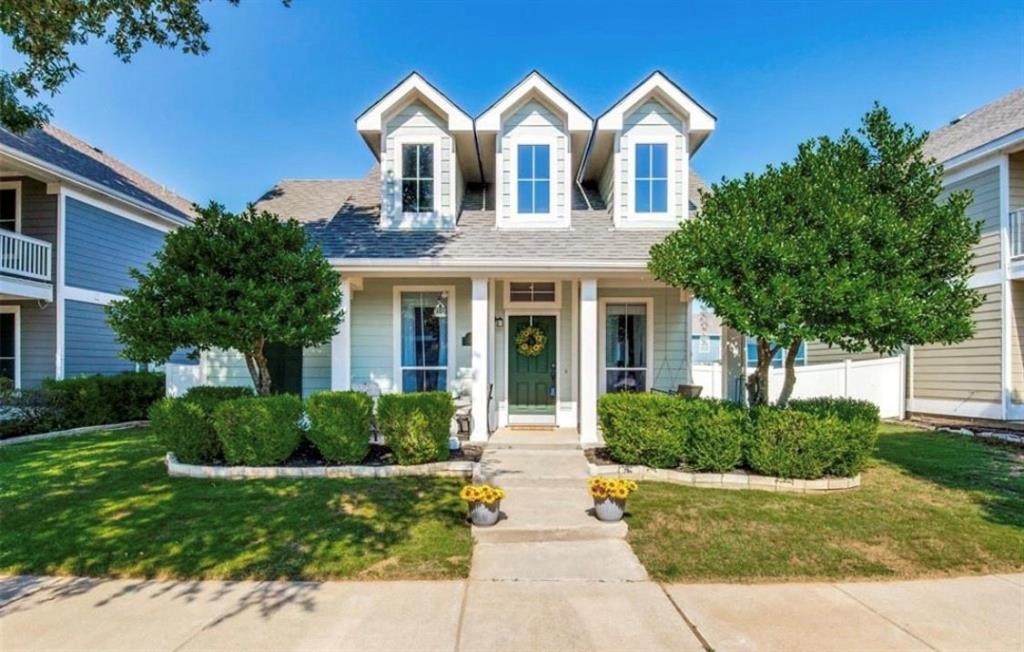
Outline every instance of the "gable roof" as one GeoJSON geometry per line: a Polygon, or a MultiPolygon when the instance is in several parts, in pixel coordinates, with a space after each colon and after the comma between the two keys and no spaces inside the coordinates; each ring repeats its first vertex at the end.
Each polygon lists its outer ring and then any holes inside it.
{"type": "Polygon", "coordinates": [[[564,112],[568,118],[567,128],[571,131],[591,131],[593,124],[591,116],[577,103],[536,69],[534,69],[491,104],[488,108],[481,112],[475,120],[477,130],[496,130],[502,114],[532,92],[539,94],[564,112]]]}
{"type": "Polygon", "coordinates": [[[111,194],[178,223],[187,223],[194,215],[191,202],[96,147],[51,124],[40,127],[19,135],[0,127],[0,152],[39,166],[51,173],[111,194]]]}
{"type": "Polygon", "coordinates": [[[981,107],[967,114],[947,125],[931,133],[923,147],[924,155],[942,163],[971,152],[1017,132],[1024,138],[1024,86],[995,101],[981,107]]]}

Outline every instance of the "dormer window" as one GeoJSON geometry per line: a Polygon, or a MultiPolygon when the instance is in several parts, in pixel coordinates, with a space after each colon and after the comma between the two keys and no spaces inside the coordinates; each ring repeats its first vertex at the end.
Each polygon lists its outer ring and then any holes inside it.
{"type": "Polygon", "coordinates": [[[404,213],[430,213],[434,211],[434,146],[430,144],[403,144],[401,149],[402,165],[402,209],[404,213]]]}
{"type": "Polygon", "coordinates": [[[636,144],[635,187],[635,213],[651,214],[664,213],[668,212],[668,171],[667,154],[668,146],[664,143],[646,144],[636,144]]]}
{"type": "Polygon", "coordinates": [[[518,166],[517,185],[518,209],[519,214],[546,214],[550,212],[550,145],[519,144],[517,150],[518,166]]]}

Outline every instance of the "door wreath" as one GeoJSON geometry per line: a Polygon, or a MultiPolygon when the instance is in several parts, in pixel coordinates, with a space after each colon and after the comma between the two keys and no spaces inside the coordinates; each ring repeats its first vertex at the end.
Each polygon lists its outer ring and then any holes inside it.
{"type": "Polygon", "coordinates": [[[531,324],[520,329],[515,336],[515,345],[518,353],[526,357],[535,357],[541,354],[545,350],[547,337],[543,330],[537,326],[531,324]]]}

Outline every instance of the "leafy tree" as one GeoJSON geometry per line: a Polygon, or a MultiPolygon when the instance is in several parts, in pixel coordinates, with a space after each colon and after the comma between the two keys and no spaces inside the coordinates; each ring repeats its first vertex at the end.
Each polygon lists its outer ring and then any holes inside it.
{"type": "Polygon", "coordinates": [[[856,134],[846,130],[838,139],[822,137],[801,144],[794,161],[713,185],[698,215],[651,249],[650,269],[656,278],[675,286],[689,288],[721,317],[724,324],[756,339],[758,364],[746,381],[751,404],[767,403],[770,362],[778,350],[785,350],[786,379],[779,402],[787,402],[795,383],[795,360],[801,343],[813,339],[854,353],[868,349],[888,354],[908,345],[961,342],[973,335],[972,313],[984,297],[967,286],[973,272],[972,249],[980,238],[980,228],[965,212],[972,199],[970,191],[954,192],[941,201],[943,168],[921,154],[927,133],[918,133],[909,125],[895,126],[887,110],[877,105],[864,118],[856,134]]]}
{"type": "Polygon", "coordinates": [[[199,214],[193,225],[168,233],[163,247],[144,271],[130,270],[138,286],[124,291],[124,300],[112,303],[107,309],[108,320],[124,347],[122,356],[137,362],[165,362],[177,349],[236,349],[244,355],[253,383],[261,395],[270,393],[271,380],[264,350],[268,342],[307,347],[317,346],[329,341],[342,317],[340,279],[317,247],[309,247],[303,227],[295,220],[282,221],[268,211],[257,212],[251,207],[237,216],[212,202],[205,208],[196,207],[199,214]]]}
{"type": "MultiPolygon", "coordinates": [[[[12,48],[26,59],[19,70],[0,70],[0,124],[19,134],[49,120],[52,110],[43,102],[23,103],[18,95],[33,101],[43,90],[53,95],[81,70],[69,54],[70,47],[87,44],[91,38],[105,37],[119,59],[127,64],[146,42],[162,47],[178,49],[188,54],[201,55],[208,51],[206,36],[209,29],[199,10],[201,0],[19,0],[0,0],[0,30],[11,39],[12,48]]],[[[226,0],[236,6],[240,0],[226,0]]]]}

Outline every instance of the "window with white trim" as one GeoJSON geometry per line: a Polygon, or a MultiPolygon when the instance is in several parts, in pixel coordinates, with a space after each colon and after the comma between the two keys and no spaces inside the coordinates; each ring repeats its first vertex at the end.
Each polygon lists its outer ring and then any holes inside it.
{"type": "Polygon", "coordinates": [[[668,146],[664,143],[637,144],[635,150],[635,209],[637,213],[666,213],[668,209],[668,146]]]}
{"type": "Polygon", "coordinates": [[[13,386],[17,383],[17,344],[16,340],[17,334],[17,323],[18,315],[14,312],[0,312],[0,377],[10,380],[13,386]]]}
{"type": "Polygon", "coordinates": [[[649,354],[647,336],[647,303],[607,303],[605,311],[605,370],[605,391],[609,393],[629,391],[639,392],[646,391],[649,371],[648,366],[649,354]]]}
{"type": "Polygon", "coordinates": [[[434,144],[403,144],[401,149],[402,163],[402,211],[408,213],[428,213],[434,211],[434,144]]]}
{"type": "Polygon", "coordinates": [[[424,291],[408,292],[402,291],[399,304],[400,320],[400,383],[403,392],[446,390],[448,386],[448,330],[448,297],[445,291],[424,291]]]}
{"type": "Polygon", "coordinates": [[[517,148],[517,206],[519,214],[545,214],[550,213],[550,145],[542,145],[520,144],[517,148]]]}

